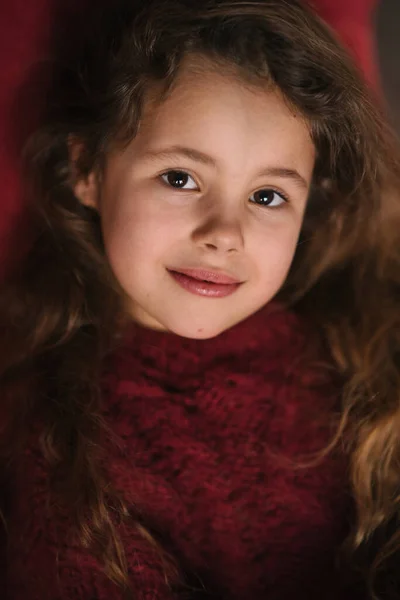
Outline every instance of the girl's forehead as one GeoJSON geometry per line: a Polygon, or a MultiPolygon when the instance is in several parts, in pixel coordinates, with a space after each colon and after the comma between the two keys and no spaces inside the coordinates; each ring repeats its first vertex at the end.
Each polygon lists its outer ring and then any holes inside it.
{"type": "Polygon", "coordinates": [[[263,85],[252,85],[240,78],[233,70],[218,71],[215,64],[210,62],[207,69],[207,63],[202,64],[200,70],[197,64],[187,63],[182,66],[173,84],[166,92],[156,86],[151,89],[145,101],[141,122],[142,129],[159,127],[177,122],[187,121],[192,123],[199,122],[213,114],[219,117],[222,123],[233,113],[252,116],[262,122],[278,120],[299,124],[308,128],[307,122],[293,106],[286,99],[277,87],[267,82],[263,85]]]}
{"type": "Polygon", "coordinates": [[[262,143],[273,139],[277,149],[291,137],[293,143],[289,145],[296,149],[295,140],[301,138],[303,143],[310,143],[311,139],[308,123],[293,108],[286,100],[277,88],[249,86],[232,73],[218,73],[215,68],[197,70],[188,65],[182,68],[174,84],[165,96],[160,96],[155,89],[145,104],[138,136],[150,141],[172,143],[175,137],[180,144],[186,138],[196,137],[200,141],[218,146],[221,138],[230,139],[235,147],[235,142],[262,143]]]}
{"type": "Polygon", "coordinates": [[[145,104],[139,131],[130,145],[130,160],[138,161],[146,158],[158,160],[171,158],[175,164],[180,162],[180,158],[193,159],[230,176],[247,172],[250,177],[268,167],[283,167],[290,171],[297,171],[305,182],[309,183],[315,160],[315,150],[307,124],[285,100],[278,90],[249,87],[231,74],[218,73],[213,69],[195,73],[189,69],[181,71],[173,87],[165,97],[153,96],[145,104]]]}

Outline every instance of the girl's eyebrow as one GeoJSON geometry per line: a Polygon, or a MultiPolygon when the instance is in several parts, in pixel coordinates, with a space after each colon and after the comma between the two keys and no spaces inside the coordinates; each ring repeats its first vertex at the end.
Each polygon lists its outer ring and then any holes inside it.
{"type": "MultiPolygon", "coordinates": [[[[217,161],[212,157],[198,150],[183,146],[176,145],[164,149],[156,150],[149,150],[142,155],[142,159],[159,159],[175,157],[181,158],[183,157],[202,164],[213,167],[217,166],[217,161]]],[[[301,188],[308,190],[309,184],[306,180],[296,169],[276,166],[272,166],[264,169],[257,174],[257,177],[265,176],[269,177],[271,176],[291,180],[301,188]]]]}
{"type": "Polygon", "coordinates": [[[176,145],[165,149],[155,150],[151,150],[144,153],[143,158],[171,158],[172,156],[188,158],[188,159],[205,164],[205,165],[215,167],[217,162],[217,161],[210,156],[200,151],[190,148],[182,146],[176,145]]]}

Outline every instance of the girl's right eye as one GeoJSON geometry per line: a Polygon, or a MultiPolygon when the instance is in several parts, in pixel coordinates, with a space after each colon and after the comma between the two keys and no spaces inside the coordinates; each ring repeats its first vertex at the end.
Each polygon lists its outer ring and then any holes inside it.
{"type": "Polygon", "coordinates": [[[193,179],[189,174],[183,171],[177,170],[171,170],[161,175],[161,179],[169,186],[177,189],[190,190],[197,190],[198,186],[193,179]]]}

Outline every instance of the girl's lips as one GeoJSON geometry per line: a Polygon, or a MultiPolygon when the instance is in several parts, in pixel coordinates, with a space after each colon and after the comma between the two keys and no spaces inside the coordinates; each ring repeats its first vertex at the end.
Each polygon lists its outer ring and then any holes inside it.
{"type": "Polygon", "coordinates": [[[176,272],[198,280],[203,281],[219,284],[236,284],[240,283],[240,281],[222,272],[203,269],[191,268],[193,269],[181,269],[171,270],[176,272]]]}
{"type": "Polygon", "coordinates": [[[168,270],[169,273],[180,286],[193,294],[213,298],[219,298],[228,296],[235,292],[242,283],[227,275],[220,273],[202,270],[193,269],[185,270],[180,271],[168,270]]]}

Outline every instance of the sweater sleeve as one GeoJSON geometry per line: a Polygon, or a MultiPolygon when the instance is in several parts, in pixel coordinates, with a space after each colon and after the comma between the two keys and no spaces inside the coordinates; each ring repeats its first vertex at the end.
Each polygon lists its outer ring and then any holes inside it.
{"type": "MultiPolygon", "coordinates": [[[[98,561],[83,548],[69,540],[67,520],[56,507],[49,507],[47,488],[48,476],[40,455],[31,453],[24,457],[24,468],[13,476],[15,484],[12,495],[13,501],[8,520],[7,592],[6,600],[121,600],[126,598],[120,588],[108,579],[98,561]]],[[[180,593],[171,589],[167,583],[159,557],[147,542],[131,531],[120,531],[125,550],[133,596],[137,600],[176,600],[181,597],[180,593]]]]}

